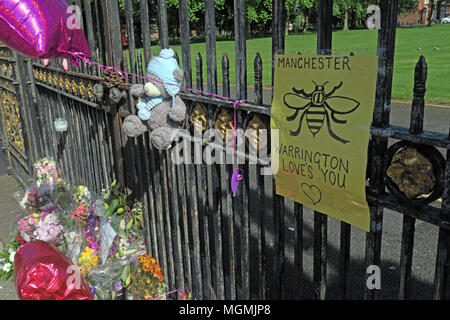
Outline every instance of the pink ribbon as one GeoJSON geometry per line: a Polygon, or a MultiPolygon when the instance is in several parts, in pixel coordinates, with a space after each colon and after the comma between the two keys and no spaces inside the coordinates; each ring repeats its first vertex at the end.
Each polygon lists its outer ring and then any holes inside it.
{"type": "Polygon", "coordinates": [[[167,296],[171,294],[183,291],[187,291],[183,288],[182,289],[178,289],[162,294],[150,300],[158,300],[159,298],[167,296]]]}
{"type": "Polygon", "coordinates": [[[117,68],[103,65],[97,62],[92,61],[88,59],[80,53],[74,53],[73,55],[77,57],[87,64],[91,67],[95,65],[99,66],[103,71],[108,70],[113,70],[119,73],[122,78],[126,79],[125,75],[130,75],[139,78],[153,81],[161,83],[165,85],[170,85],[178,87],[184,90],[200,93],[205,95],[212,96],[225,100],[234,100],[234,106],[233,104],[234,114],[234,149],[233,168],[233,172],[231,180],[231,187],[233,194],[234,198],[238,187],[238,183],[243,179],[244,175],[243,170],[238,168],[235,160],[237,156],[237,136],[236,131],[237,123],[237,119],[236,113],[238,104],[246,102],[246,99],[237,100],[227,97],[219,95],[214,93],[206,92],[196,89],[184,87],[183,86],[171,83],[165,83],[158,79],[147,77],[140,76],[136,74],[121,70],[117,68]]]}

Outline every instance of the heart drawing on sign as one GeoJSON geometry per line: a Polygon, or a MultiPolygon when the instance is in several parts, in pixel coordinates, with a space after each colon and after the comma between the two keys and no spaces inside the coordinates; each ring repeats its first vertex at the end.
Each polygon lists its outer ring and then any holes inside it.
{"type": "Polygon", "coordinates": [[[322,195],[321,191],[317,186],[313,185],[309,185],[306,183],[302,183],[301,186],[301,188],[305,195],[312,201],[313,205],[314,205],[318,204],[321,200],[322,199],[322,195]]]}

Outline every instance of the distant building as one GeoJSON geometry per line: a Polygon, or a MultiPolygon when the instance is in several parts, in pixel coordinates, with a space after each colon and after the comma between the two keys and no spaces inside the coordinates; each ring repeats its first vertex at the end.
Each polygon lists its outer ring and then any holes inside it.
{"type": "MultiPolygon", "coordinates": [[[[429,10],[431,10],[431,4],[432,0],[418,0],[417,10],[400,15],[398,19],[401,26],[410,25],[424,25],[428,24],[429,10]]],[[[438,1],[437,8],[438,10],[436,14],[436,19],[440,20],[441,19],[450,14],[450,1],[449,0],[445,1],[438,1]]]]}

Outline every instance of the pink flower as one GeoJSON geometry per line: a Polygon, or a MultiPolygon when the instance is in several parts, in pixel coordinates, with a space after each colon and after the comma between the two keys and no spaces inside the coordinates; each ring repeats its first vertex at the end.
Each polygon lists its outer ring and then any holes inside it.
{"type": "Polygon", "coordinates": [[[32,217],[28,217],[28,223],[30,224],[34,224],[34,219],[32,217]]]}
{"type": "Polygon", "coordinates": [[[91,244],[91,248],[95,250],[96,251],[97,251],[99,247],[98,243],[94,242],[92,243],[91,244]]]}
{"type": "Polygon", "coordinates": [[[49,212],[42,212],[40,216],[40,219],[43,220],[44,220],[47,215],[51,213],[49,212]]]}

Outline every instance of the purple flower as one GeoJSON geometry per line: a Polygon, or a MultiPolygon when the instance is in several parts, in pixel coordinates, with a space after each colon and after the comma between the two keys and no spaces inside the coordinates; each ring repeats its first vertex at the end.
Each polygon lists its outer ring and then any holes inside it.
{"type": "Polygon", "coordinates": [[[130,260],[132,261],[130,262],[136,263],[137,257],[138,256],[133,256],[130,260]]]}
{"type": "Polygon", "coordinates": [[[90,284],[90,288],[92,296],[96,295],[95,294],[95,287],[91,285],[90,284]]]}
{"type": "Polygon", "coordinates": [[[118,291],[122,288],[122,286],[121,281],[119,281],[115,283],[115,290],[118,291]]]}
{"type": "Polygon", "coordinates": [[[109,251],[109,256],[111,256],[115,254],[117,250],[117,245],[113,244],[115,245],[112,245],[109,251]]]}

